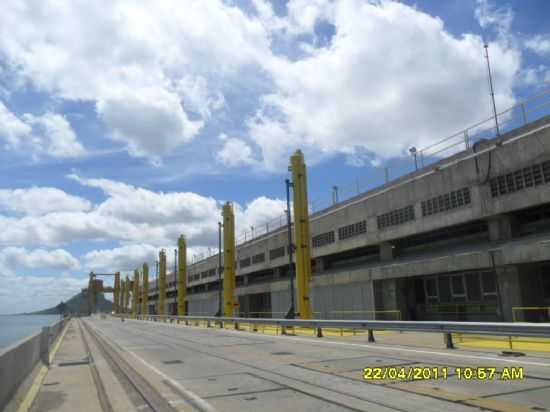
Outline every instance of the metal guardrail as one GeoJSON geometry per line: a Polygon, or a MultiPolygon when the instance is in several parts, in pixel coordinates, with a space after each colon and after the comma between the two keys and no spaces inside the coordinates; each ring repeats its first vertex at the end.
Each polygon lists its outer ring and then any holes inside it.
{"type": "MultiPolygon", "coordinates": [[[[418,149],[417,154],[421,168],[464,150],[471,150],[473,145],[479,140],[495,138],[495,117],[491,116],[455,133],[424,147],[418,149]]],[[[515,104],[497,113],[501,135],[534,121],[550,113],[550,88],[546,87],[534,95],[515,104]]],[[[342,186],[333,186],[331,194],[310,200],[310,212],[316,212],[347,200],[363,192],[372,188],[372,177],[357,177],[354,181],[342,186]]],[[[236,237],[236,245],[240,245],[286,226],[286,217],[284,213],[269,221],[259,222],[254,226],[240,232],[236,237]]],[[[190,260],[193,264],[217,254],[216,250],[212,250],[207,253],[193,255],[190,260]]],[[[390,182],[387,170],[385,183],[390,182]]],[[[392,177],[396,179],[402,175],[392,177]]]]}
{"type": "Polygon", "coordinates": [[[137,315],[136,319],[185,322],[187,324],[194,321],[204,321],[209,327],[213,323],[223,328],[226,323],[233,324],[235,329],[239,329],[239,324],[264,325],[276,326],[281,328],[281,333],[285,334],[287,328],[310,328],[316,330],[318,337],[323,337],[322,329],[345,329],[368,330],[368,342],[374,342],[374,330],[390,330],[404,332],[421,332],[444,333],[447,348],[453,348],[452,333],[500,336],[524,336],[546,338],[550,338],[550,324],[525,323],[471,322],[412,321],[327,320],[278,319],[256,318],[247,318],[200,316],[189,316],[151,315],[145,316],[137,315]]]}

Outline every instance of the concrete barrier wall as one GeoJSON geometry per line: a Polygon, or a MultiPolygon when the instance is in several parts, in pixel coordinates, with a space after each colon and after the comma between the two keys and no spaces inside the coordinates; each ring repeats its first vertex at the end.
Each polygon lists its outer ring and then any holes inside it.
{"type": "Polygon", "coordinates": [[[50,348],[55,340],[60,334],[68,320],[62,320],[48,327],[44,327],[41,332],[36,333],[0,351],[0,410],[4,410],[19,387],[32,372],[40,362],[47,364],[50,348]]]}

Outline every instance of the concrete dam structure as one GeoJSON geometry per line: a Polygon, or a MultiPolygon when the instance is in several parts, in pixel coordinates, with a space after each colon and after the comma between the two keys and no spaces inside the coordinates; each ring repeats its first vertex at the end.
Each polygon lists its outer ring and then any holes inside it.
{"type": "MultiPolygon", "coordinates": [[[[311,265],[312,271],[308,296],[313,318],[334,319],[513,321],[549,321],[550,299],[550,117],[546,116],[493,139],[482,140],[466,149],[386,184],[309,215],[311,265]]],[[[290,308],[288,241],[287,229],[282,227],[237,245],[235,253],[235,316],[283,318],[290,308]]],[[[185,275],[185,314],[190,315],[214,315],[219,311],[221,286],[219,256],[215,254],[178,270],[185,275]]],[[[173,272],[166,275],[165,309],[158,308],[159,282],[148,281],[147,304],[149,314],[177,314],[177,280],[173,272]]]]}

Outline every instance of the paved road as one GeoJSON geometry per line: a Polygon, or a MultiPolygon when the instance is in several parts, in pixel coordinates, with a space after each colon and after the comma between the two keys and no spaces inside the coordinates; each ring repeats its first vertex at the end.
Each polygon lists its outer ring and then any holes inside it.
{"type": "Polygon", "coordinates": [[[103,320],[91,319],[85,322],[102,337],[116,344],[134,363],[139,372],[156,381],[158,391],[168,397],[172,405],[185,405],[192,404],[221,411],[274,411],[289,410],[312,411],[449,411],[489,410],[516,411],[550,411],[550,359],[527,356],[516,358],[503,357],[498,354],[469,351],[388,346],[336,339],[265,335],[240,331],[202,328],[151,322],[111,319],[103,320]],[[406,382],[399,379],[367,382],[363,378],[364,367],[412,367],[449,368],[447,379],[406,382]],[[454,367],[496,367],[499,372],[504,368],[523,367],[524,380],[500,380],[501,376],[497,373],[492,381],[482,381],[459,379],[454,367]]]}

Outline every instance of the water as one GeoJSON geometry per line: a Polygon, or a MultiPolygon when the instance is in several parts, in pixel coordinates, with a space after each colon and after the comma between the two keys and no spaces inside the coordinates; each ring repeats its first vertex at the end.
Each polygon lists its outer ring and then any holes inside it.
{"type": "Polygon", "coordinates": [[[33,334],[41,330],[41,327],[51,325],[60,319],[60,315],[21,315],[17,316],[11,315],[0,315],[0,350],[33,334]]]}

